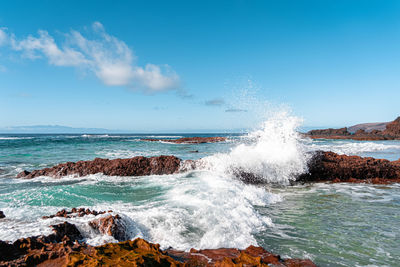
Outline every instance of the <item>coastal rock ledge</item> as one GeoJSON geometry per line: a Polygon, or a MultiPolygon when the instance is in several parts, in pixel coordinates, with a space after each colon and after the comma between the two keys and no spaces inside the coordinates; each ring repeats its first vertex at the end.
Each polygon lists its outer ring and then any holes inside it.
{"type": "MultiPolygon", "coordinates": [[[[318,151],[313,153],[312,157],[308,164],[308,172],[298,176],[296,182],[341,182],[364,183],[387,183],[400,182],[400,160],[392,161],[367,157],[341,155],[331,152],[318,151]]],[[[156,175],[171,174],[186,170],[184,166],[191,166],[187,170],[196,169],[196,162],[189,160],[184,161],[174,156],[163,156],[147,158],[141,156],[128,159],[116,159],[112,160],[96,158],[94,161],[83,161],[62,163],[51,168],[47,168],[30,172],[24,171],[17,175],[18,178],[32,178],[40,176],[48,176],[58,178],[69,175],[82,176],[99,173],[112,176],[135,176],[156,175]]],[[[263,183],[264,179],[252,173],[243,172],[239,170],[234,173],[240,179],[247,183],[263,183]]]]}
{"type": "Polygon", "coordinates": [[[0,266],[180,266],[184,267],[197,266],[270,266],[270,263],[274,266],[305,267],[313,267],[317,266],[309,259],[283,259],[278,255],[271,253],[260,247],[251,246],[244,250],[229,248],[197,250],[193,249],[187,252],[170,249],[162,251],[159,244],[150,243],[140,238],[118,243],[110,243],[100,246],[93,247],[83,242],[83,237],[75,225],[65,222],[64,223],[52,226],[54,233],[48,236],[38,236],[19,239],[13,243],[0,241],[0,266]]]}
{"type": "Polygon", "coordinates": [[[91,161],[83,161],[63,163],[50,168],[46,168],[39,170],[35,170],[31,172],[27,171],[23,171],[17,175],[17,178],[32,178],[42,176],[48,176],[58,178],[69,175],[82,176],[99,173],[110,176],[142,176],[153,175],[172,174],[179,171],[181,160],[174,156],[162,156],[146,158],[146,157],[139,156],[127,159],[113,159],[113,160],[97,158],[91,161]]]}

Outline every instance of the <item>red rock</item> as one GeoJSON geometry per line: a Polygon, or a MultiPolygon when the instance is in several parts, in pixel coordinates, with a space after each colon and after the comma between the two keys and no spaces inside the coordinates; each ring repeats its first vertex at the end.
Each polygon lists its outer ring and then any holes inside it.
{"type": "Polygon", "coordinates": [[[99,231],[100,233],[105,234],[112,236],[119,241],[125,241],[127,238],[126,233],[126,229],[122,219],[119,215],[107,215],[109,216],[99,218],[91,221],[90,220],[89,224],[92,228],[99,231]]]}
{"type": "Polygon", "coordinates": [[[179,251],[171,249],[165,250],[166,254],[181,262],[185,263],[189,266],[263,266],[306,266],[313,267],[317,266],[310,260],[296,259],[283,259],[278,255],[269,252],[261,247],[249,246],[247,249],[243,250],[232,248],[208,249],[200,250],[192,249],[188,252],[179,251]]]}
{"type": "Polygon", "coordinates": [[[312,130],[305,134],[307,136],[314,139],[321,139],[319,138],[328,139],[343,139],[366,140],[391,140],[400,139],[400,117],[392,122],[386,124],[386,128],[383,130],[372,130],[368,132],[362,129],[357,130],[354,134],[350,133],[347,128],[333,129],[328,129],[312,130]]]}
{"type": "MultiPolygon", "coordinates": [[[[106,212],[107,211],[98,211],[82,208],[72,208],[71,211],[67,211],[66,209],[59,211],[55,214],[48,216],[44,216],[41,218],[46,219],[57,217],[71,218],[72,217],[82,217],[86,215],[92,215],[96,216],[101,214],[105,214],[106,212]]],[[[107,212],[113,212],[111,210],[107,212]]]]}
{"type": "Polygon", "coordinates": [[[396,161],[391,162],[391,161],[383,159],[376,159],[369,157],[364,158],[357,156],[338,155],[337,153],[330,152],[317,151],[309,163],[309,173],[301,175],[298,179],[298,181],[314,182],[322,181],[339,182],[348,182],[357,183],[361,182],[370,183],[384,183],[400,181],[400,164],[396,161]]]}
{"type": "Polygon", "coordinates": [[[141,139],[141,141],[160,141],[172,143],[185,144],[192,144],[211,143],[227,141],[225,140],[228,138],[224,137],[185,137],[187,138],[171,139],[153,139],[155,138],[149,139],[141,139]]]}
{"type": "Polygon", "coordinates": [[[79,244],[76,240],[81,240],[83,237],[75,225],[65,222],[64,223],[52,226],[54,233],[47,236],[38,236],[19,239],[13,243],[2,241],[0,241],[0,266],[35,266],[45,261],[51,260],[55,258],[63,258],[68,253],[75,250],[84,245],[79,244]]]}
{"type": "Polygon", "coordinates": [[[111,176],[136,176],[153,175],[172,174],[179,171],[181,160],[174,156],[165,156],[151,157],[149,158],[140,156],[127,159],[115,159],[113,160],[97,158],[91,161],[83,161],[62,163],[51,168],[47,168],[40,170],[35,170],[31,172],[24,171],[18,174],[16,178],[32,178],[40,176],[49,176],[57,178],[69,175],[82,176],[99,173],[111,176]]]}

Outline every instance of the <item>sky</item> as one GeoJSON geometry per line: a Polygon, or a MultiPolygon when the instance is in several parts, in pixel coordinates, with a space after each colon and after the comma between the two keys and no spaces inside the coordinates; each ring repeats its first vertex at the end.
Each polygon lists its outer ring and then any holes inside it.
{"type": "Polygon", "coordinates": [[[2,1],[0,12],[0,127],[40,125],[57,125],[139,132],[152,132],[231,131],[252,127],[270,114],[280,110],[286,110],[302,119],[305,126],[323,126],[336,127],[365,122],[391,121],[400,115],[400,1],[338,0],[310,1],[237,1],[17,1],[2,1]]]}

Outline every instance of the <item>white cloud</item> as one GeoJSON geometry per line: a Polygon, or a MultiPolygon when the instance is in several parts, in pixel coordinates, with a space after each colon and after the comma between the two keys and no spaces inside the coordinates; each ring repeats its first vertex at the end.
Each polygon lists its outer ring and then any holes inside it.
{"type": "Polygon", "coordinates": [[[6,32],[6,28],[1,28],[0,26],[0,46],[4,45],[5,44],[6,44],[8,37],[6,32]]]}
{"type": "Polygon", "coordinates": [[[129,88],[144,90],[152,92],[156,92],[173,89],[178,89],[180,83],[179,76],[171,69],[167,66],[162,67],[152,64],[147,64],[144,68],[136,65],[136,58],[132,50],[122,41],[115,37],[108,34],[100,22],[94,22],[90,32],[92,39],[87,38],[78,31],[72,31],[66,34],[66,41],[61,45],[46,31],[40,30],[37,37],[30,35],[26,38],[18,41],[13,35],[8,35],[5,31],[0,28],[0,44],[9,37],[11,48],[16,51],[20,51],[24,57],[32,59],[47,58],[49,65],[76,67],[89,70],[105,84],[109,86],[125,86],[129,88]]]}

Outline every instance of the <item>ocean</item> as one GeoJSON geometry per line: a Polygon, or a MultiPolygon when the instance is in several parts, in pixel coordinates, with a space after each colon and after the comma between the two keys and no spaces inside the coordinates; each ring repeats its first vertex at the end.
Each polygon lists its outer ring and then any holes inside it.
{"type": "Polygon", "coordinates": [[[311,258],[318,266],[396,266],[400,257],[400,185],[334,184],[322,183],[290,186],[289,182],[299,173],[306,171],[306,164],[311,151],[324,150],[342,154],[366,156],[396,160],[400,158],[400,141],[313,140],[304,138],[296,131],[299,125],[295,118],[270,119],[257,129],[239,134],[15,134],[0,134],[0,209],[8,216],[0,221],[0,240],[14,241],[18,238],[51,233],[50,225],[67,220],[77,225],[88,243],[94,245],[117,241],[110,237],[96,233],[86,224],[94,217],[88,216],[67,219],[61,218],[41,219],[45,215],[51,215],[64,208],[83,207],[98,210],[111,210],[122,217],[131,238],[141,237],[151,242],[159,243],[163,249],[171,247],[182,250],[227,247],[245,248],[250,245],[258,245],[285,257],[311,258]],[[67,161],[90,160],[98,157],[110,159],[160,155],[174,155],[182,159],[202,159],[203,167],[197,170],[171,175],[136,177],[112,177],[98,174],[81,177],[14,179],[20,171],[45,168],[67,161]],[[227,136],[227,142],[204,144],[177,144],[141,141],[142,137],[169,139],[194,136],[227,136]],[[234,166],[261,175],[266,183],[259,185],[245,184],[234,177],[230,171],[234,166]]]}

